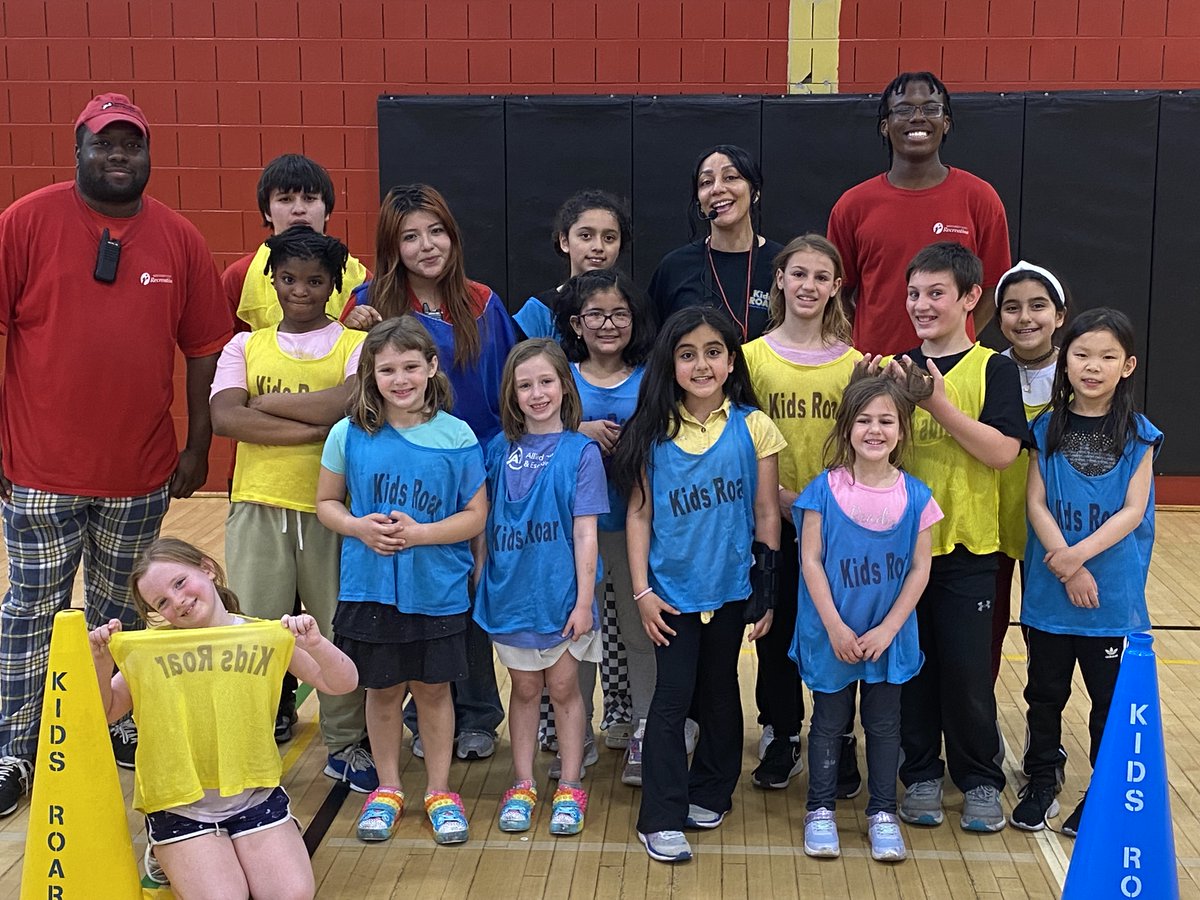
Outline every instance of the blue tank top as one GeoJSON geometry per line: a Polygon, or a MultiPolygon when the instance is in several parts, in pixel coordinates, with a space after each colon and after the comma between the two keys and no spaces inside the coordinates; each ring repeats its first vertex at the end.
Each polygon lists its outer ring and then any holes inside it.
{"type": "Polygon", "coordinates": [[[536,296],[531,296],[513,317],[528,339],[542,337],[558,340],[560,336],[556,327],[554,313],[545,303],[536,296]]]}
{"type": "Polygon", "coordinates": [[[727,602],[744,600],[750,593],[749,573],[752,562],[751,548],[755,527],[753,506],[757,481],[757,455],[745,418],[750,409],[731,404],[727,425],[715,443],[702,454],[687,453],[670,440],[655,444],[647,470],[653,513],[649,555],[649,581],[658,596],[683,613],[715,610],[727,602]]]}
{"type": "Polygon", "coordinates": [[[538,474],[528,493],[521,500],[509,500],[505,480],[506,465],[510,444],[501,434],[488,447],[487,476],[490,506],[486,530],[487,556],[483,577],[475,600],[474,619],[486,633],[497,634],[524,632],[547,634],[563,629],[577,599],[573,534],[576,481],[581,455],[591,439],[577,432],[564,431],[548,465],[538,474]]]}
{"type": "MultiPolygon", "coordinates": [[[[483,447],[500,431],[499,398],[503,367],[509,352],[516,343],[516,334],[512,320],[493,290],[482,312],[476,319],[480,337],[480,355],[474,362],[462,367],[454,363],[455,331],[453,326],[439,318],[422,312],[411,312],[433,339],[437,349],[441,367],[451,383],[454,415],[467,423],[483,447]]],[[[369,304],[370,281],[354,289],[352,296],[356,304],[369,304]]]]}
{"type": "MultiPolygon", "coordinates": [[[[1046,550],[1030,525],[1027,529],[1026,580],[1021,609],[1021,623],[1051,633],[1090,636],[1122,636],[1151,628],[1145,593],[1154,535],[1154,490],[1152,481],[1145,513],[1137,527],[1121,541],[1084,563],[1098,585],[1100,608],[1090,609],[1073,606],[1067,597],[1065,587],[1043,563],[1046,550]]],[[[1047,455],[1039,451],[1036,461],[1045,486],[1047,507],[1054,516],[1069,547],[1088,536],[1124,505],[1127,489],[1146,452],[1158,452],[1163,434],[1143,416],[1137,415],[1138,437],[1127,442],[1120,459],[1111,471],[1099,476],[1087,476],[1077,471],[1060,451],[1047,455]]],[[[1037,447],[1045,447],[1050,417],[1049,411],[1036,419],[1031,427],[1037,447]]]]}
{"type": "MultiPolygon", "coordinates": [[[[920,517],[932,494],[924,483],[903,471],[908,504],[892,529],[877,531],[858,524],[845,514],[830,489],[827,471],[819,474],[792,504],[797,533],[801,532],[805,509],[820,513],[824,570],[837,609],[844,623],[859,636],[881,623],[891,609],[909,572],[920,529],[920,517]]],[[[789,655],[799,666],[804,681],[812,691],[833,693],[855,682],[904,684],[921,669],[925,657],[920,649],[915,611],[906,619],[886,651],[875,661],[864,660],[852,665],[838,660],[803,577],[799,578],[797,619],[789,655]]]]}
{"type": "MultiPolygon", "coordinates": [[[[580,373],[577,365],[573,364],[571,369],[581,400],[583,421],[609,420],[623,426],[636,409],[638,396],[644,372],[644,365],[637,366],[623,384],[612,387],[600,387],[590,384],[580,373]]],[[[610,479],[608,493],[610,512],[599,517],[598,530],[607,532],[624,531],[627,511],[627,499],[616,491],[610,479]]],[[[606,475],[609,471],[610,457],[604,457],[606,475]]]]}
{"type": "MultiPolygon", "coordinates": [[[[351,514],[359,517],[373,513],[404,512],[420,523],[436,522],[462,510],[484,482],[483,456],[479,445],[457,449],[429,449],[410,442],[388,425],[372,436],[351,422],[347,435],[345,474],[351,514]]],[[[468,542],[417,546],[386,557],[376,553],[356,538],[345,537],[342,544],[340,601],[372,601],[395,606],[400,612],[439,616],[459,614],[470,608],[467,581],[474,560],[468,542]]]]}

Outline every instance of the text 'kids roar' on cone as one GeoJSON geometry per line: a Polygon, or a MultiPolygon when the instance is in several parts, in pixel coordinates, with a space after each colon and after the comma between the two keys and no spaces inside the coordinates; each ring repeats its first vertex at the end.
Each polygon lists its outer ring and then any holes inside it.
{"type": "Polygon", "coordinates": [[[1151,635],[1138,633],[1128,638],[1063,892],[1063,900],[1107,900],[1111,898],[1143,898],[1147,900],[1178,900],[1179,894],[1155,658],[1151,635]]]}
{"type": "Polygon", "coordinates": [[[71,610],[56,614],[51,640],[21,886],[21,900],[122,900],[143,897],[132,848],[123,799],[89,645],[84,613],[71,610]]]}

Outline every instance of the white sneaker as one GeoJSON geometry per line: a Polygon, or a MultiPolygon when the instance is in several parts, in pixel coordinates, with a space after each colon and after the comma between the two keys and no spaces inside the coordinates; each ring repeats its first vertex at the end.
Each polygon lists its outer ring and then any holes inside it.
{"type": "Polygon", "coordinates": [[[698,740],[700,728],[698,722],[688,717],[685,721],[684,732],[686,753],[690,755],[694,753],[698,740]]]}
{"type": "Polygon", "coordinates": [[[158,885],[167,886],[170,882],[165,872],[159,863],[153,851],[153,847],[148,842],[143,857],[146,875],[148,879],[158,885]]]}
{"type": "Polygon", "coordinates": [[[758,758],[760,761],[764,759],[767,749],[774,737],[774,728],[770,724],[763,726],[763,732],[758,745],[758,758]]]}

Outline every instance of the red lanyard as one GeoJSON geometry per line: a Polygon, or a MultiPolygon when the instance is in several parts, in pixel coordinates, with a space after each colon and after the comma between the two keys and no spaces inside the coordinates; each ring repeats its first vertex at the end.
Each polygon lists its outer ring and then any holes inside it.
{"type": "Polygon", "coordinates": [[[754,254],[754,246],[748,251],[747,268],[747,275],[745,292],[744,317],[740,320],[729,302],[716,268],[711,248],[711,237],[706,242],[706,252],[716,286],[724,304],[730,315],[741,330],[744,340],[748,339],[748,329],[749,307],[751,295],[751,283],[754,254]]]}

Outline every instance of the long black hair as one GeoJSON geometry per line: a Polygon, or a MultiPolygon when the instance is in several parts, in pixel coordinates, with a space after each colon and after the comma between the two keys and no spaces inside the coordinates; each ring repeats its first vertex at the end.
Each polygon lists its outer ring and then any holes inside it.
{"type": "MultiPolygon", "coordinates": [[[[741,340],[738,328],[725,312],[705,307],[687,307],[672,314],[663,324],[647,361],[635,412],[624,426],[614,454],[610,474],[619,493],[632,498],[634,489],[642,490],[642,473],[649,463],[654,444],[673,439],[679,432],[681,423],[678,407],[685,395],[675,376],[675,349],[684,336],[703,325],[709,325],[717,332],[733,360],[733,367],[723,387],[724,396],[733,404],[751,407],[759,405],[752,386],[748,368],[740,351],[741,340]]],[[[638,503],[646,502],[643,495],[638,503]]]]}
{"type": "Polygon", "coordinates": [[[555,324],[560,336],[560,343],[568,359],[573,362],[582,362],[588,358],[589,353],[583,338],[575,333],[570,319],[579,315],[589,299],[598,292],[613,290],[623,297],[633,317],[629,342],[622,352],[622,359],[628,366],[636,366],[646,358],[654,340],[654,319],[646,297],[627,275],[615,269],[599,269],[585,272],[571,278],[564,284],[555,307],[555,324]]]}
{"type": "MultiPolygon", "coordinates": [[[[1132,322],[1126,314],[1113,308],[1102,307],[1085,311],[1074,318],[1063,331],[1061,349],[1057,363],[1049,408],[1040,415],[1050,415],[1045,448],[1039,448],[1046,456],[1060,449],[1067,427],[1069,407],[1074,391],[1068,377],[1068,365],[1072,343],[1087,333],[1106,330],[1115,337],[1127,358],[1135,357],[1135,337],[1132,322]]],[[[1130,377],[1121,377],[1117,383],[1110,408],[1101,424],[1100,433],[1112,439],[1117,453],[1123,453],[1126,443],[1137,438],[1138,420],[1134,385],[1130,377]]]]}
{"type": "MultiPolygon", "coordinates": [[[[718,153],[727,157],[739,173],[746,181],[751,189],[750,204],[750,220],[754,236],[760,234],[761,205],[761,194],[763,183],[761,168],[750,153],[740,146],[728,144],[718,144],[703,151],[697,158],[692,169],[687,219],[689,224],[690,235],[694,240],[700,232],[698,224],[701,220],[698,181],[702,165],[707,158],[718,153]]],[[[705,220],[706,232],[711,225],[705,220]]],[[[752,250],[758,246],[756,240],[752,245],[752,250]]]]}

